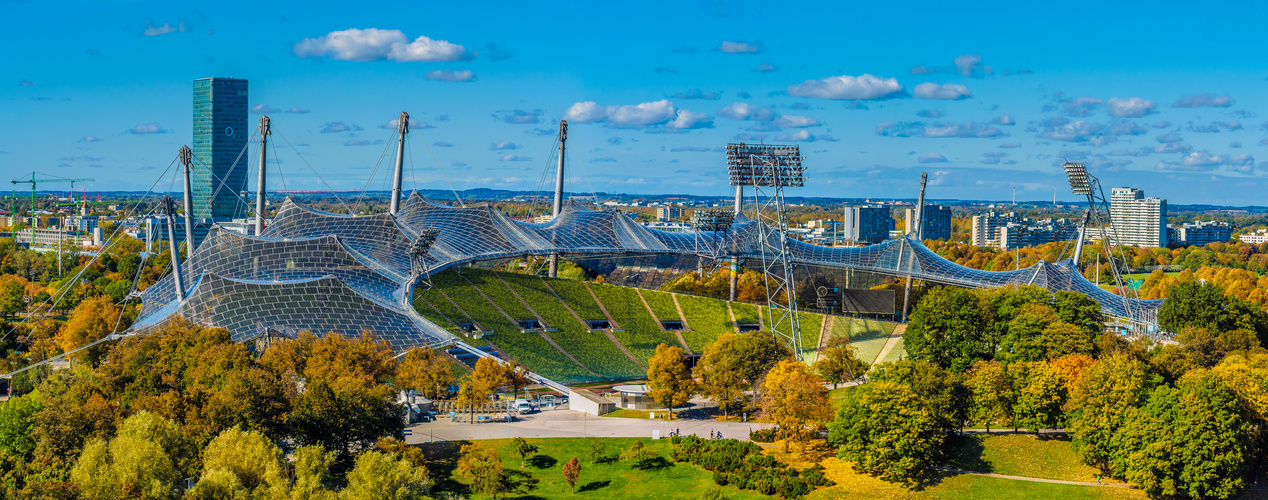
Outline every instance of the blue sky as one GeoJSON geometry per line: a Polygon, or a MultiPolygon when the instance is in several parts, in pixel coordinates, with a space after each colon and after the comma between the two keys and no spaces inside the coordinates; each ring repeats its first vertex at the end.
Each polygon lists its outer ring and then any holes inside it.
{"type": "MultiPolygon", "coordinates": [[[[739,140],[801,143],[810,182],[796,194],[844,197],[915,197],[920,171],[930,172],[930,198],[1008,200],[1015,185],[1019,199],[1052,199],[1072,200],[1059,167],[1063,158],[1086,162],[1107,187],[1129,185],[1177,203],[1262,204],[1268,166],[1268,70],[1258,63],[1265,48],[1264,7],[1251,4],[1062,4],[1060,8],[1031,2],[931,3],[789,2],[542,3],[414,2],[399,5],[320,2],[268,5],[229,1],[187,6],[172,2],[3,2],[0,34],[9,48],[0,72],[0,175],[13,179],[31,171],[98,180],[88,188],[145,190],[191,138],[191,80],[212,75],[249,78],[253,123],[265,111],[280,132],[336,190],[365,187],[392,131],[385,127],[404,109],[415,119],[406,187],[538,189],[560,117],[570,119],[570,187],[575,190],[726,195],[724,143],[739,140]]],[[[322,189],[315,175],[278,135],[278,158],[287,189],[322,189]]],[[[369,185],[384,188],[388,157],[369,185]]]]}

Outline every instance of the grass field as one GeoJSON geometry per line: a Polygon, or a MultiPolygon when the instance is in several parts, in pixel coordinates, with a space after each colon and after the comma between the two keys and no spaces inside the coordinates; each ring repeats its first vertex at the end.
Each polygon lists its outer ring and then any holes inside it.
{"type": "Polygon", "coordinates": [[[894,346],[885,357],[884,359],[876,359],[877,364],[882,363],[895,362],[905,358],[904,341],[903,337],[899,337],[896,341],[894,346]]]}
{"type": "Polygon", "coordinates": [[[692,350],[698,353],[702,353],[707,345],[713,342],[721,333],[735,333],[736,329],[725,307],[725,301],[685,295],[678,295],[678,299],[691,330],[682,332],[683,336],[692,350]]]}
{"type": "Polygon", "coordinates": [[[738,302],[732,302],[730,305],[738,323],[745,323],[760,324],[760,317],[758,311],[758,306],[750,304],[738,302]]]}
{"type": "Polygon", "coordinates": [[[658,320],[663,321],[681,321],[681,318],[670,294],[666,293],[646,290],[638,290],[648,303],[658,320]]]}
{"type": "Polygon", "coordinates": [[[474,269],[465,269],[463,275],[480,289],[484,294],[513,319],[518,320],[535,318],[534,314],[512,294],[510,290],[494,272],[474,269]]]}
{"type": "Polygon", "coordinates": [[[545,319],[549,325],[558,330],[546,333],[565,349],[588,367],[603,376],[612,379],[618,379],[642,377],[646,375],[646,371],[626,355],[602,333],[592,333],[574,317],[541,280],[535,277],[508,273],[502,276],[511,287],[545,319]]]}
{"type": "Polygon", "coordinates": [[[856,348],[858,358],[869,363],[873,363],[877,355],[896,326],[895,323],[867,319],[847,317],[835,317],[830,335],[833,337],[848,336],[856,348]]]}
{"type": "Polygon", "coordinates": [[[672,346],[680,346],[676,336],[670,332],[661,331],[658,321],[650,315],[640,299],[636,289],[599,284],[590,284],[591,288],[618,324],[625,331],[617,331],[612,334],[625,345],[635,357],[646,360],[654,355],[656,347],[662,343],[672,346]]]}
{"type": "Polygon", "coordinates": [[[806,355],[806,362],[811,364],[815,360],[817,352],[817,347],[820,333],[825,316],[815,313],[798,312],[800,324],[801,332],[802,353],[806,355]]]}
{"type": "MultiPolygon", "coordinates": [[[[705,490],[714,486],[711,472],[690,464],[676,463],[669,459],[671,448],[670,441],[630,438],[600,438],[609,453],[615,455],[628,448],[635,441],[641,441],[665,460],[656,467],[643,470],[634,469],[630,462],[595,463],[590,459],[591,439],[579,438],[527,439],[529,443],[539,447],[537,454],[531,457],[528,464],[522,469],[520,458],[509,449],[508,440],[481,440],[478,444],[497,450],[518,491],[498,498],[575,498],[698,499],[705,490]],[[582,466],[577,484],[577,493],[572,493],[562,476],[562,469],[571,457],[576,457],[582,466]]],[[[468,485],[452,475],[460,442],[422,445],[429,458],[436,460],[429,469],[437,483],[431,493],[451,492],[467,495],[472,499],[484,499],[488,496],[471,494],[468,485]]],[[[736,500],[770,498],[751,491],[742,491],[732,487],[720,487],[725,497],[736,500]]]]}
{"type": "Polygon", "coordinates": [[[579,281],[558,279],[549,279],[545,282],[558,295],[579,315],[586,320],[602,320],[607,318],[583,283],[579,281]]]}
{"type": "Polygon", "coordinates": [[[449,318],[445,315],[443,315],[433,306],[428,298],[424,296],[423,292],[428,291],[433,292],[430,296],[431,299],[438,300],[445,300],[432,290],[420,290],[416,291],[413,305],[418,312],[426,319],[455,335],[462,335],[461,330],[453,323],[459,321],[466,321],[465,315],[455,318],[449,318]]]}
{"type": "Polygon", "coordinates": [[[915,490],[854,471],[850,465],[835,457],[823,461],[826,476],[838,484],[834,486],[819,489],[804,498],[811,500],[821,500],[847,498],[924,499],[968,500],[973,499],[1034,499],[1038,500],[1075,499],[1145,499],[1143,492],[1134,489],[1106,487],[1067,485],[1024,481],[947,473],[937,474],[929,484],[915,490]]]}
{"type": "MultiPolygon", "coordinates": [[[[1097,470],[1082,463],[1067,438],[1050,438],[1040,439],[1032,435],[1022,434],[999,434],[995,435],[977,435],[955,436],[948,439],[943,448],[947,457],[946,466],[960,469],[1028,477],[1087,482],[1095,481],[1097,470]]],[[[1104,482],[1114,482],[1105,477],[1104,482]]]]}

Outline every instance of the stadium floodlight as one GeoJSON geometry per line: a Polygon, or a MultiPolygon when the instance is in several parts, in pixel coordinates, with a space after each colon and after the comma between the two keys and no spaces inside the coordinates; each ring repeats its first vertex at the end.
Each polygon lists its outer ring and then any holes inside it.
{"type": "Polygon", "coordinates": [[[419,257],[426,255],[438,237],[439,230],[435,228],[428,228],[420,230],[418,237],[411,248],[410,252],[412,256],[419,257]]]}
{"type": "Polygon", "coordinates": [[[737,186],[788,187],[804,187],[804,168],[798,145],[752,145],[744,143],[729,143],[726,147],[730,185],[737,186]]]}
{"type": "Polygon", "coordinates": [[[1089,175],[1084,164],[1080,163],[1065,162],[1063,166],[1069,181],[1073,194],[1087,196],[1092,194],[1092,188],[1089,179],[1089,175]]]}
{"type": "Polygon", "coordinates": [[[698,231],[707,232],[725,232],[729,230],[733,223],[735,215],[731,210],[723,208],[710,208],[692,211],[691,222],[692,227],[698,231]]]}

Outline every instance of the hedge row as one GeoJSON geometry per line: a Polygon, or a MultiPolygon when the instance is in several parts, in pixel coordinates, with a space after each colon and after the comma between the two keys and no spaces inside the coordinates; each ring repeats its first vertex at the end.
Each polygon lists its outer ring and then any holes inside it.
{"type": "Polygon", "coordinates": [[[799,470],[778,462],[771,457],[762,454],[760,445],[750,442],[744,442],[732,439],[706,440],[694,435],[671,437],[673,449],[672,456],[675,461],[692,463],[713,472],[714,482],[720,485],[733,485],[741,489],[750,489],[766,495],[777,495],[783,498],[798,498],[809,493],[819,486],[829,486],[834,484],[824,476],[822,466],[817,464],[807,470],[799,470]]]}

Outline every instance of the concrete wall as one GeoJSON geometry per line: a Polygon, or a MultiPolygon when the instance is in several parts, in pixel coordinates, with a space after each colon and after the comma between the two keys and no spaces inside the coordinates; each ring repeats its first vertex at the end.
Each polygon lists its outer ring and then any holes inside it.
{"type": "Polygon", "coordinates": [[[614,411],[616,407],[616,403],[601,397],[588,390],[582,389],[572,389],[569,394],[569,409],[595,415],[602,415],[614,411]]]}

